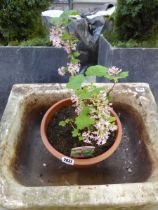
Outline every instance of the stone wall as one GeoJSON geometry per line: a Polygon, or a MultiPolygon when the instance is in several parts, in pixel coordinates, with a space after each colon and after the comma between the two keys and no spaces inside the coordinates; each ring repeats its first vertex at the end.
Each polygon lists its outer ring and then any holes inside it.
{"type": "Polygon", "coordinates": [[[58,67],[62,66],[62,65],[66,64],[67,60],[67,56],[64,50],[51,47],[0,47],[0,96],[1,94],[0,101],[0,117],[4,109],[9,94],[13,84],[18,83],[45,83],[60,82],[64,82],[67,80],[58,75],[57,71],[58,67]]]}
{"type": "MultiPolygon", "coordinates": [[[[157,102],[158,102],[158,55],[158,49],[156,48],[117,48],[110,45],[107,40],[102,37],[100,39],[99,45],[99,49],[98,64],[103,65],[108,67],[112,66],[116,66],[126,71],[129,71],[129,77],[126,79],[122,80],[122,82],[146,82],[150,85],[155,97],[157,102]]],[[[106,80],[102,78],[97,80],[97,82],[106,82],[106,80]]]]}

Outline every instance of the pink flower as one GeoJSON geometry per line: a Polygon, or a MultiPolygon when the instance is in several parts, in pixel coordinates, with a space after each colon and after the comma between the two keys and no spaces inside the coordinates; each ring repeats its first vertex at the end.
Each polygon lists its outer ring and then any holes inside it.
{"type": "Polygon", "coordinates": [[[89,139],[85,139],[84,142],[89,144],[93,144],[92,143],[89,139]]]}
{"type": "Polygon", "coordinates": [[[87,143],[92,144],[92,141],[90,139],[90,134],[89,133],[84,131],[82,134],[83,140],[86,144],[87,143]]]}
{"type": "Polygon", "coordinates": [[[80,107],[77,107],[75,110],[75,111],[77,114],[78,115],[79,115],[81,111],[80,107]]]}
{"type": "Polygon", "coordinates": [[[110,127],[110,131],[112,131],[112,132],[117,130],[118,129],[117,125],[114,125],[110,127]]]}
{"type": "Polygon", "coordinates": [[[65,74],[65,67],[62,67],[58,69],[58,71],[59,75],[64,76],[65,74]]]}
{"type": "Polygon", "coordinates": [[[68,53],[66,54],[71,54],[71,48],[70,47],[66,45],[65,47],[64,45],[64,50],[68,53]]]}
{"type": "Polygon", "coordinates": [[[101,100],[105,100],[105,99],[107,95],[108,94],[104,91],[101,91],[99,95],[100,99],[101,100]]]}
{"type": "Polygon", "coordinates": [[[95,137],[97,135],[97,131],[93,131],[92,133],[95,137]]]}
{"type": "Polygon", "coordinates": [[[69,54],[71,54],[72,50],[72,49],[69,42],[64,41],[63,43],[63,47],[65,51],[69,54]]]}
{"type": "Polygon", "coordinates": [[[87,137],[89,134],[87,132],[83,132],[82,135],[82,137],[87,137]]]}
{"type": "Polygon", "coordinates": [[[53,28],[52,28],[50,32],[50,41],[52,41],[53,46],[58,47],[56,48],[61,48],[62,46],[62,41],[61,37],[62,31],[61,29],[53,28]]]}
{"type": "Polygon", "coordinates": [[[76,51],[77,45],[75,42],[72,47],[72,50],[75,51],[76,51]]]}
{"type": "Polygon", "coordinates": [[[122,72],[122,69],[117,68],[116,66],[112,66],[112,67],[108,69],[108,74],[112,76],[115,76],[121,72],[122,72]]]}
{"type": "Polygon", "coordinates": [[[68,64],[68,71],[72,76],[78,73],[80,68],[80,64],[77,63],[77,64],[68,63],[67,66],[68,64]]]}
{"type": "Polygon", "coordinates": [[[79,101],[78,97],[76,95],[72,95],[71,98],[73,104],[74,102],[76,107],[77,106],[79,101]]]}

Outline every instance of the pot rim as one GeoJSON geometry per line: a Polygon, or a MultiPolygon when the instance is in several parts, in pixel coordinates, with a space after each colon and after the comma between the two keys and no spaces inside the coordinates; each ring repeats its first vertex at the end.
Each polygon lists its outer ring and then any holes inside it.
{"type": "Polygon", "coordinates": [[[40,128],[42,140],[45,146],[50,153],[54,156],[59,159],[63,162],[63,158],[67,158],[72,160],[73,161],[73,165],[80,166],[84,166],[93,165],[100,162],[104,160],[113,154],[118,147],[120,143],[122,135],[122,126],[118,116],[117,115],[113,109],[111,109],[112,116],[113,115],[116,119],[116,123],[118,127],[116,136],[114,144],[105,152],[95,157],[90,158],[86,159],[78,159],[69,157],[63,154],[58,151],[49,143],[46,133],[46,131],[49,121],[55,112],[59,110],[61,108],[72,104],[72,102],[70,98],[66,98],[66,99],[61,100],[54,104],[48,109],[43,118],[41,124],[41,128],[40,128]]]}

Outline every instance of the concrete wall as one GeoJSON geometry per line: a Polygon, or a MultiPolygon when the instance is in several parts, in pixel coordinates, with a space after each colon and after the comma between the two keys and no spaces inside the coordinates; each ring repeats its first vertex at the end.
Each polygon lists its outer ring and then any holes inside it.
{"type": "MultiPolygon", "coordinates": [[[[64,50],[50,47],[0,47],[0,108],[0,118],[3,111],[10,91],[13,84],[18,83],[43,83],[62,82],[66,82],[66,79],[61,77],[57,74],[57,69],[61,66],[66,64],[67,60],[67,56],[64,50]]],[[[99,43],[99,50],[98,63],[105,66],[109,66],[116,65],[124,70],[129,71],[129,75],[128,79],[122,81],[124,82],[145,82],[149,83],[158,103],[158,49],[149,49],[137,48],[133,49],[121,48],[115,48],[110,45],[102,36],[99,43]]],[[[100,79],[96,82],[106,82],[104,79],[100,79]]]]}
{"type": "MultiPolygon", "coordinates": [[[[101,36],[99,43],[99,50],[98,63],[101,65],[108,66],[106,67],[115,66],[121,68],[126,71],[129,71],[129,77],[126,79],[122,80],[122,82],[145,82],[149,83],[153,92],[157,102],[158,102],[158,49],[156,48],[125,48],[117,48],[113,47],[102,37],[101,36]]],[[[97,82],[106,82],[106,80],[104,79],[97,79],[97,82]]]]}
{"type": "Polygon", "coordinates": [[[62,65],[66,64],[67,60],[67,56],[63,49],[58,49],[51,47],[0,47],[0,104],[0,118],[4,108],[9,94],[13,84],[18,83],[43,83],[60,82],[64,82],[67,80],[58,75],[57,71],[58,67],[62,66],[62,65]]]}
{"type": "MultiPolygon", "coordinates": [[[[81,12],[90,11],[95,9],[99,10],[98,9],[102,10],[105,9],[104,5],[109,4],[116,4],[116,0],[101,0],[97,1],[89,0],[74,0],[73,3],[73,9],[79,10],[81,12]]],[[[65,3],[57,2],[53,3],[52,7],[54,8],[55,6],[55,8],[64,9],[68,8],[68,3],[67,3],[68,1],[63,2],[65,3]]]]}

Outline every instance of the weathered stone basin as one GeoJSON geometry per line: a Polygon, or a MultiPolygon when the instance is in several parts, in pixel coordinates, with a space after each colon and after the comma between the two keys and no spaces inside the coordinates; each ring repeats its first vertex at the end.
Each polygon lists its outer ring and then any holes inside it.
{"type": "Polygon", "coordinates": [[[110,158],[94,167],[79,169],[65,165],[48,153],[43,144],[40,135],[40,124],[43,114],[48,107],[37,106],[29,112],[25,114],[23,131],[19,137],[20,142],[17,147],[16,157],[15,158],[12,165],[12,170],[15,177],[20,183],[26,186],[48,186],[74,185],[115,184],[113,183],[143,182],[150,176],[151,170],[151,161],[143,140],[147,139],[146,132],[137,112],[133,110],[129,105],[117,104],[116,109],[119,114],[122,121],[124,131],[122,141],[118,151],[110,158]]]}
{"type": "MultiPolygon", "coordinates": [[[[148,84],[138,84],[118,84],[113,94],[113,101],[115,109],[120,116],[123,126],[123,136],[121,144],[119,148],[112,157],[95,166],[84,169],[75,169],[65,165],[50,155],[42,144],[39,128],[42,117],[45,112],[50,105],[63,98],[69,97],[71,93],[62,84],[49,84],[14,85],[11,93],[1,122],[0,133],[0,154],[1,158],[0,167],[0,205],[7,209],[45,209],[110,209],[158,209],[158,171],[157,167],[158,153],[158,117],[157,106],[148,84]]],[[[100,85],[110,87],[110,84],[97,84],[100,85]]]]}

